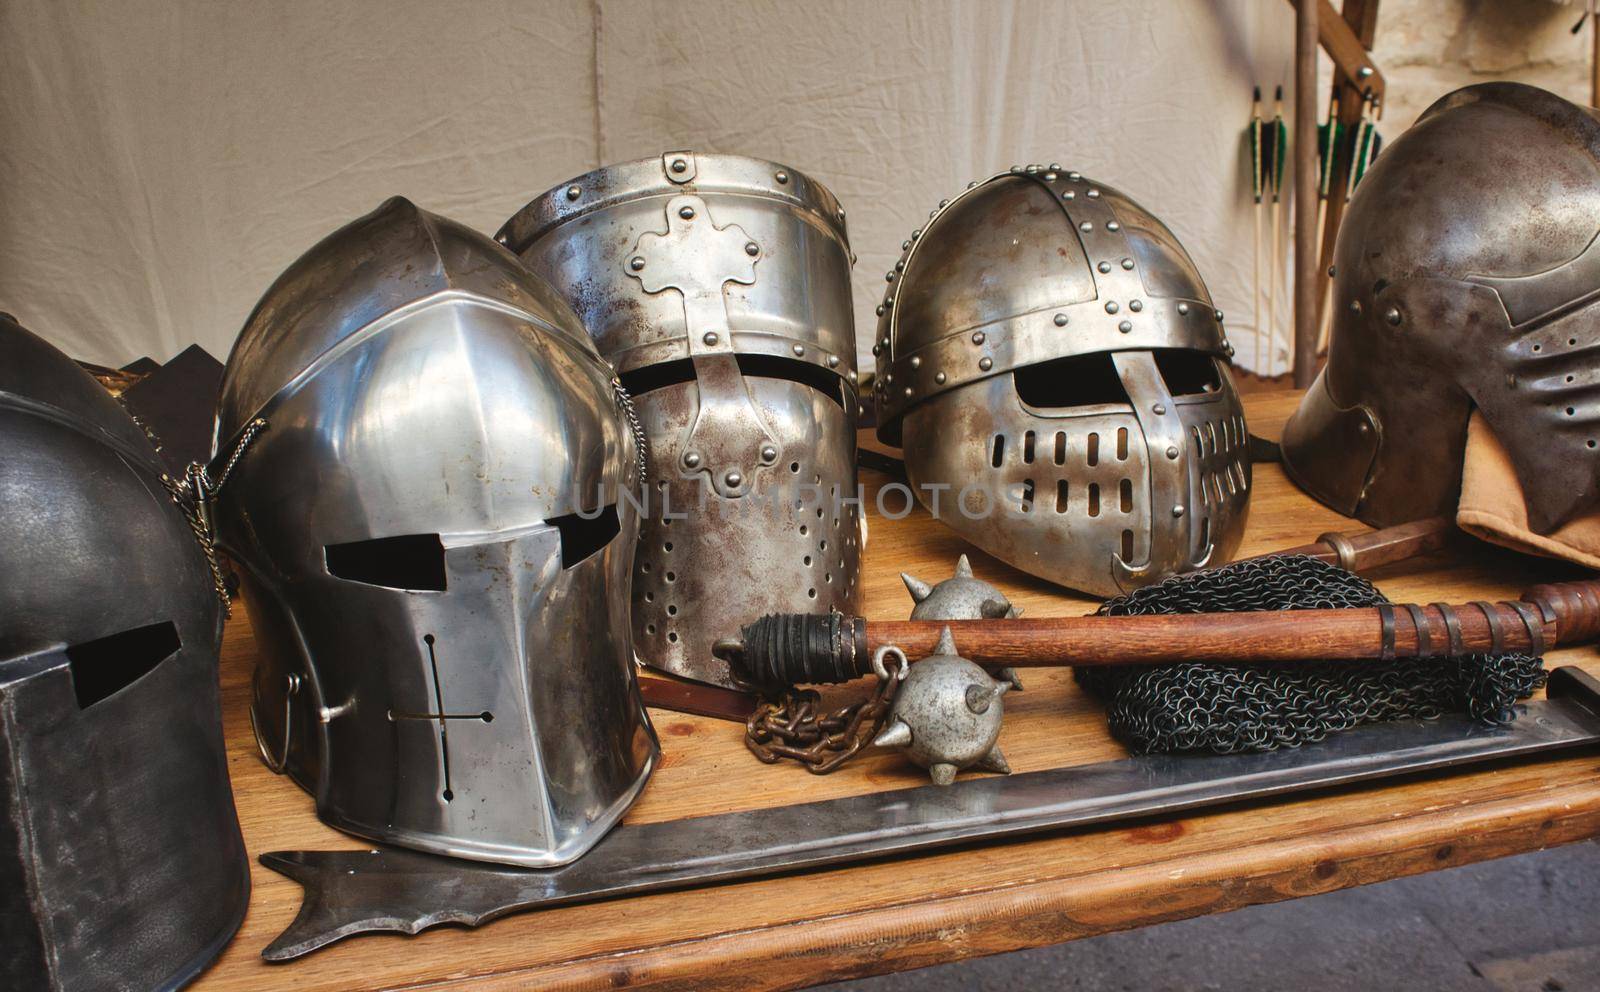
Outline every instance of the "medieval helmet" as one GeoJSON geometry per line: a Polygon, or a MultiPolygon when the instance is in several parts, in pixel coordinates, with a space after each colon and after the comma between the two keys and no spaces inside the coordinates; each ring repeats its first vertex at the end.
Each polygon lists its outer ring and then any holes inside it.
{"type": "Polygon", "coordinates": [[[1334,312],[1327,365],[1283,430],[1284,469],[1309,494],[1341,512],[1379,527],[1454,512],[1461,483],[1468,419],[1477,408],[1505,449],[1526,496],[1530,527],[1544,534],[1594,505],[1600,494],[1600,336],[1600,125],[1593,112],[1537,88],[1512,82],[1465,87],[1437,101],[1374,162],[1351,201],[1338,235],[1332,296],[1334,312]]]}
{"type": "Polygon", "coordinates": [[[978,547],[1030,574],[1099,596],[1116,593],[1230,557],[1242,535],[1251,483],[1247,429],[1226,361],[1233,353],[1199,272],[1168,228],[1124,194],[1070,170],[1030,165],[975,183],[931,213],[926,227],[913,232],[893,270],[879,313],[875,390],[881,440],[902,447],[913,490],[930,511],[978,547]]]}
{"type": "Polygon", "coordinates": [[[855,435],[858,410],[849,272],[851,261],[842,209],[826,188],[794,169],[754,159],[683,151],[597,170],[542,194],[509,220],[496,237],[567,297],[633,396],[650,450],[648,502],[634,578],[634,640],[643,663],[701,681],[733,685],[727,664],[712,655],[712,643],[765,612],[857,612],[862,531],[856,490],[855,435]]]}
{"type": "Polygon", "coordinates": [[[217,457],[236,463],[215,510],[220,542],[242,565],[241,582],[262,649],[251,710],[263,758],[314,794],[323,820],[357,835],[442,854],[528,866],[562,864],[582,854],[621,816],[643,786],[658,751],[634,678],[626,601],[638,516],[618,490],[637,484],[639,455],[607,367],[565,303],[487,237],[395,198],[325,238],[280,276],[252,313],[226,364],[216,425],[217,457]]]}
{"type": "Polygon", "coordinates": [[[233,803],[221,726],[217,667],[223,615],[211,571],[185,511],[164,484],[159,455],[134,421],[103,388],[63,354],[0,313],[0,451],[4,451],[0,510],[0,701],[0,947],[0,988],[177,987],[199,972],[234,934],[245,912],[249,891],[248,863],[233,803]]]}

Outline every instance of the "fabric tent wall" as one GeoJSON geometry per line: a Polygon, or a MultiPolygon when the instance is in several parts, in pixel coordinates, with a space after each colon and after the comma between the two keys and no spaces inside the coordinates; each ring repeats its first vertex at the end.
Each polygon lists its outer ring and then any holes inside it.
{"type": "Polygon", "coordinates": [[[416,0],[210,2],[11,0],[0,6],[0,56],[7,67],[0,112],[0,306],[78,358],[118,365],[145,354],[163,361],[194,340],[223,356],[256,299],[282,269],[325,234],[396,193],[490,233],[532,195],[597,165],[681,148],[744,153],[781,161],[823,180],[845,204],[856,253],[855,300],[861,351],[870,349],[875,308],[902,240],[941,198],[1010,164],[1055,161],[1124,190],[1167,222],[1198,261],[1246,365],[1252,360],[1254,265],[1246,128],[1252,84],[1270,87],[1291,77],[1292,11],[1287,3],[1252,0],[1136,0],[1132,2],[815,2],[805,5],[708,0],[445,4],[416,0]]]}

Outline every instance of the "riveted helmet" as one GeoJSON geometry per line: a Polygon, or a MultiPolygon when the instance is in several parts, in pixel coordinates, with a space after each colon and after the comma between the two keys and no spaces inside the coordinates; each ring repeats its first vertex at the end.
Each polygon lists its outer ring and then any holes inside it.
{"type": "Polygon", "coordinates": [[[855,435],[858,410],[849,273],[851,262],[843,210],[825,187],[794,169],[756,159],[682,151],[593,171],[540,195],[507,221],[496,237],[565,295],[633,395],[650,450],[648,503],[634,579],[634,639],[643,663],[701,681],[732,685],[727,664],[712,654],[713,642],[765,612],[857,611],[862,530],[856,490],[855,435]]]}
{"type": "Polygon", "coordinates": [[[1286,472],[1307,492],[1337,510],[1379,527],[1454,512],[1460,491],[1469,417],[1476,408],[1504,447],[1525,495],[1530,528],[1542,535],[1594,506],[1600,491],[1600,258],[1600,124],[1593,111],[1534,87],[1509,82],[1466,87],[1439,100],[1376,160],[1359,187],[1338,233],[1333,288],[1334,317],[1327,364],[1284,429],[1282,448],[1286,472]]]}
{"type": "Polygon", "coordinates": [[[245,912],[249,891],[248,863],[233,804],[221,727],[217,666],[224,614],[208,563],[187,515],[164,480],[159,455],[135,422],[102,387],[66,356],[0,313],[0,575],[0,808],[0,988],[179,987],[201,970],[233,935],[245,912]]]}
{"type": "Polygon", "coordinates": [[[1099,596],[1117,593],[1231,556],[1242,534],[1251,482],[1246,425],[1226,362],[1231,354],[1220,319],[1194,263],[1167,227],[1126,195],[1059,166],[1028,166],[975,183],[931,213],[927,226],[914,231],[887,280],[874,347],[880,440],[901,446],[915,492],[928,509],[975,545],[1026,572],[1099,596]]]}
{"type": "Polygon", "coordinates": [[[658,750],[635,683],[626,598],[638,517],[620,490],[637,484],[638,453],[607,368],[570,310],[549,287],[489,238],[395,198],[315,245],[275,282],[249,319],[226,365],[217,422],[219,456],[256,431],[219,500],[215,516],[221,542],[242,565],[241,580],[262,649],[251,708],[263,757],[313,793],[324,821],[361,836],[453,856],[531,866],[561,864],[582,854],[623,814],[645,782],[658,750]]]}

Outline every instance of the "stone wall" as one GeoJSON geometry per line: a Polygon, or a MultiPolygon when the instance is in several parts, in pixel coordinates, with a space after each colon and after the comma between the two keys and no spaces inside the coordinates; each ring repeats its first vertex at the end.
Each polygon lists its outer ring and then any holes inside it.
{"type": "Polygon", "coordinates": [[[1593,25],[1588,21],[1576,35],[1571,30],[1582,15],[1585,2],[1557,3],[1547,0],[1381,0],[1373,57],[1388,81],[1388,104],[1384,112],[1384,130],[1390,137],[1399,133],[1437,98],[1464,85],[1493,80],[1515,80],[1541,86],[1578,103],[1590,103],[1590,63],[1593,25]]]}

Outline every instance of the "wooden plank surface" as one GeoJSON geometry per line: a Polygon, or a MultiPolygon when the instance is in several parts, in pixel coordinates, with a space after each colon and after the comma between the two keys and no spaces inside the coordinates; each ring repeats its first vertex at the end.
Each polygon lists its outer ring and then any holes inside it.
{"type": "MultiPolygon", "coordinates": [[[[436,988],[496,989],[620,987],[723,989],[792,988],[1044,944],[1304,895],[1570,842],[1600,834],[1600,754],[1585,755],[1245,807],[1128,827],[1090,830],[775,879],[556,909],[506,918],[476,930],[446,927],[415,936],[356,937],[287,965],[266,965],[258,953],[293,917],[301,899],[298,885],[256,864],[250,912],[238,937],[196,987],[204,990],[436,988]]],[[[649,822],[923,784],[926,775],[892,754],[870,754],[828,778],[756,762],[741,745],[742,728],[716,720],[653,710],[664,761],[628,821],[649,822]]],[[[222,675],[230,767],[251,856],[270,850],[364,847],[315,820],[311,798],[261,765],[249,729],[246,693],[256,650],[246,610],[237,609],[224,643],[222,675]]],[[[920,511],[898,522],[872,515],[864,579],[868,617],[905,618],[911,603],[896,573],[903,569],[931,582],[947,576],[960,552],[1032,616],[1082,614],[1096,604],[1025,576],[978,552],[920,511]]],[[[1120,758],[1097,707],[1074,687],[1065,670],[1030,670],[1025,693],[1008,697],[1004,750],[1018,772],[1120,758]]],[[[1391,565],[1371,576],[1392,599],[1424,602],[1510,597],[1534,582],[1575,577],[1574,569],[1476,545],[1469,552],[1391,565]]],[[[1325,531],[1362,529],[1298,493],[1275,465],[1259,465],[1244,555],[1300,544],[1325,531]]],[[[1275,439],[1296,395],[1267,392],[1246,398],[1252,430],[1275,439]]],[[[1578,664],[1600,674],[1592,647],[1556,652],[1550,664],[1578,664]]],[[[870,496],[883,477],[864,472],[870,496]]]]}

